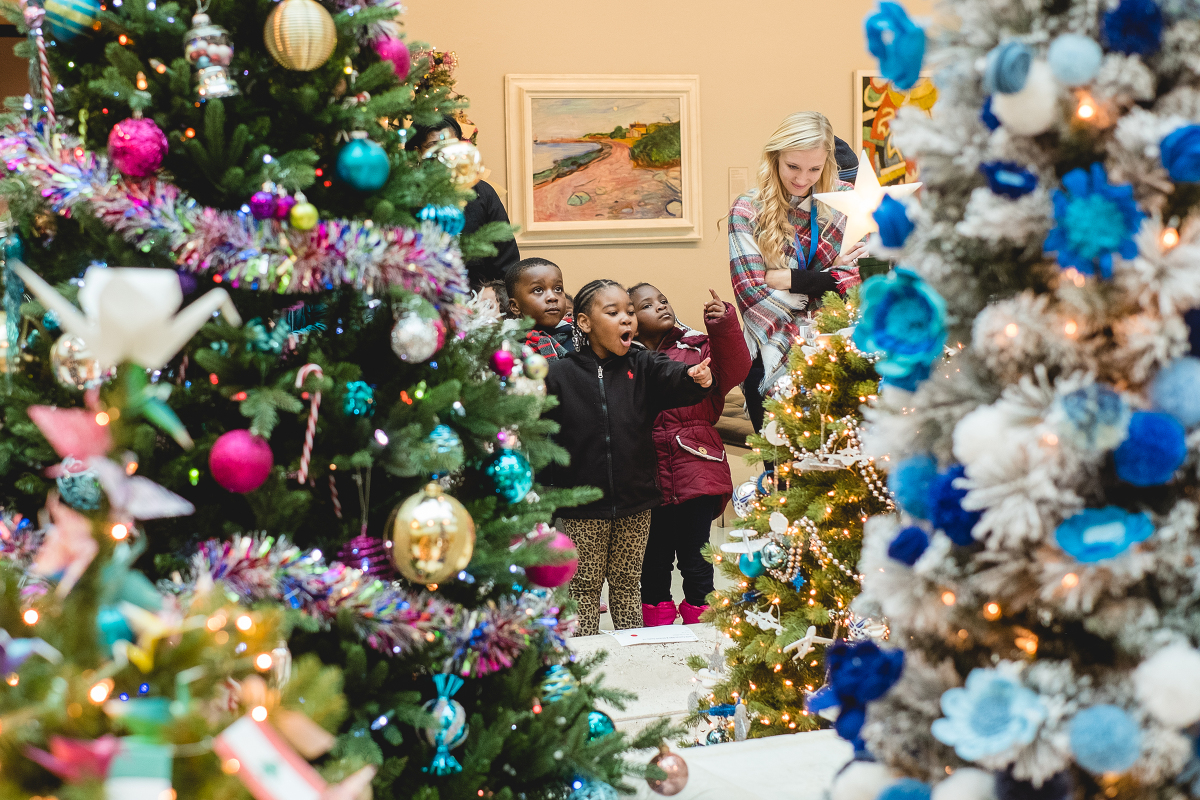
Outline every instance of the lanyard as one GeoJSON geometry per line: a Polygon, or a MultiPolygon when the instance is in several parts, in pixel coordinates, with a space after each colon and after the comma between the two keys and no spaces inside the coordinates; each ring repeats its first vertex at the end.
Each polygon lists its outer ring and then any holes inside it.
{"type": "Polygon", "coordinates": [[[815,198],[811,198],[809,213],[810,221],[810,241],[807,256],[802,263],[801,259],[804,254],[801,249],[798,231],[795,236],[795,247],[798,269],[812,269],[819,240],[819,224],[815,198]]]}

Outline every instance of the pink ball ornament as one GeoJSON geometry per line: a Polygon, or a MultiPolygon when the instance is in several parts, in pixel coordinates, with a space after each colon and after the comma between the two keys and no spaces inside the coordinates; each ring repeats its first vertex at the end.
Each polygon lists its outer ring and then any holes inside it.
{"type": "MultiPolygon", "coordinates": [[[[579,560],[577,555],[569,560],[559,563],[526,567],[526,575],[531,582],[538,586],[545,588],[556,588],[569,582],[577,571],[579,560]]],[[[532,541],[539,542],[545,542],[550,550],[556,553],[562,553],[574,551],[575,547],[570,538],[564,533],[557,531],[552,531],[537,537],[532,541]]]]}
{"type": "Polygon", "coordinates": [[[163,132],[152,119],[145,118],[129,118],[113,126],[108,141],[108,154],[111,161],[121,173],[129,177],[140,178],[151,175],[159,169],[168,150],[168,142],[163,132]]]}
{"type": "Polygon", "coordinates": [[[232,430],[220,436],[214,444],[209,456],[210,471],[217,483],[231,492],[247,493],[259,488],[267,479],[274,465],[273,454],[266,440],[245,430],[232,430]]]}
{"type": "Polygon", "coordinates": [[[512,352],[505,350],[498,350],[491,355],[490,360],[490,364],[493,371],[505,378],[509,377],[512,373],[515,366],[515,358],[512,352]]]}
{"type": "Polygon", "coordinates": [[[251,212],[255,219],[264,220],[272,218],[275,214],[277,210],[277,204],[275,196],[272,192],[262,190],[255,193],[251,198],[249,204],[251,212]]]}
{"type": "Polygon", "coordinates": [[[274,218],[278,220],[284,220],[288,219],[292,209],[297,203],[296,199],[288,195],[284,195],[277,198],[274,218]]]}
{"type": "Polygon", "coordinates": [[[372,47],[380,59],[391,63],[398,79],[402,81],[407,77],[411,68],[411,53],[403,40],[387,36],[382,36],[372,41],[372,47]]]}

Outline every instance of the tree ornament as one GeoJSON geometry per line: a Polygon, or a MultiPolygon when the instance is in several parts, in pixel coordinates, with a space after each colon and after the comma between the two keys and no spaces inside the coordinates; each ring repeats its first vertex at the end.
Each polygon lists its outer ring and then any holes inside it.
{"type": "Polygon", "coordinates": [[[98,387],[112,378],[115,373],[114,369],[102,369],[100,361],[94,357],[84,341],[78,337],[64,333],[54,344],[50,352],[50,367],[56,378],[63,386],[81,391],[98,387]]]}
{"type": "Polygon", "coordinates": [[[49,26],[52,37],[58,42],[67,42],[79,35],[89,36],[93,33],[95,24],[102,8],[98,0],[44,0],[45,21],[49,26]]]}
{"type": "Polygon", "coordinates": [[[1142,739],[1141,730],[1132,717],[1123,709],[1114,705],[1102,704],[1089,707],[1078,713],[1071,721],[1069,729],[1071,748],[1078,764],[1094,774],[1121,773],[1133,766],[1140,754],[1142,739]]]}
{"type": "Polygon", "coordinates": [[[215,481],[226,490],[239,493],[249,493],[260,487],[267,479],[274,465],[273,454],[267,441],[247,430],[239,429],[226,432],[215,441],[209,456],[209,467],[215,481]]]}
{"type": "Polygon", "coordinates": [[[508,378],[512,373],[516,362],[515,357],[512,352],[506,349],[502,349],[494,352],[490,357],[489,362],[492,370],[503,378],[508,378]]]}
{"type": "Polygon", "coordinates": [[[1114,461],[1117,477],[1136,486],[1156,486],[1168,483],[1187,458],[1187,436],[1183,425],[1171,415],[1159,412],[1137,411],[1132,414],[1126,439],[1114,450],[1114,461]]]}
{"type": "Polygon", "coordinates": [[[443,229],[448,235],[455,236],[461,234],[465,223],[465,218],[462,209],[457,206],[441,206],[427,205],[418,212],[417,219],[433,222],[443,229]]]}
{"type": "Polygon", "coordinates": [[[414,363],[424,362],[434,355],[444,344],[445,327],[439,318],[427,319],[414,309],[404,309],[399,314],[391,332],[391,346],[393,351],[402,361],[414,363]]]}
{"type": "Polygon", "coordinates": [[[291,678],[293,661],[293,657],[286,640],[281,639],[272,650],[270,654],[272,659],[269,677],[269,682],[272,689],[281,690],[287,685],[291,678]]]}
{"type": "Polygon", "coordinates": [[[878,795],[877,800],[930,800],[931,794],[931,789],[929,785],[911,778],[904,778],[889,785],[878,795]]]}
{"type": "Polygon", "coordinates": [[[432,677],[438,692],[438,697],[429,701],[422,708],[433,717],[434,724],[422,730],[425,737],[437,750],[430,767],[424,770],[436,775],[444,775],[461,772],[462,768],[449,751],[465,742],[469,733],[465,709],[460,703],[452,698],[465,682],[457,675],[439,674],[432,677]]]}
{"type": "Polygon", "coordinates": [[[401,38],[384,35],[371,41],[372,48],[381,60],[390,62],[398,80],[402,82],[406,79],[411,69],[411,54],[406,43],[401,38]]]}
{"type": "Polygon", "coordinates": [[[392,559],[403,576],[417,583],[426,584],[441,583],[461,571],[470,563],[475,541],[475,524],[460,502],[444,493],[437,483],[429,483],[422,491],[410,497],[392,512],[385,529],[393,542],[392,559]]]}
{"type": "Polygon", "coordinates": [[[1009,94],[996,94],[991,96],[991,112],[1011,133],[1024,136],[1035,136],[1048,130],[1058,118],[1058,88],[1050,68],[1046,62],[1035,59],[1030,65],[1025,83],[1020,91],[1009,94]]]}
{"type": "Polygon", "coordinates": [[[558,554],[572,554],[569,559],[555,563],[529,566],[525,568],[526,577],[535,585],[545,588],[555,588],[567,584],[574,576],[577,570],[579,561],[573,541],[566,534],[539,523],[537,533],[532,541],[546,544],[549,550],[558,554]]]}
{"type": "Polygon", "coordinates": [[[338,558],[343,564],[361,571],[369,577],[389,581],[394,578],[395,572],[390,558],[389,549],[383,540],[362,533],[347,542],[338,550],[338,558]]]}
{"type": "Polygon", "coordinates": [[[736,516],[741,519],[747,518],[753,509],[753,505],[758,496],[757,486],[755,480],[750,480],[738,485],[734,490],[732,500],[732,506],[736,516]]]}
{"type": "Polygon", "coordinates": [[[685,761],[680,755],[670,752],[665,745],[660,748],[660,753],[650,760],[650,765],[656,767],[666,773],[666,778],[657,778],[647,777],[647,782],[652,791],[665,796],[672,796],[681,792],[686,786],[688,779],[688,769],[685,761]]]}
{"type": "Polygon", "coordinates": [[[776,542],[770,541],[765,544],[760,552],[760,556],[763,564],[766,569],[776,569],[783,565],[787,559],[787,550],[776,542]]]}
{"type": "Polygon", "coordinates": [[[208,3],[202,3],[199,11],[192,18],[192,27],[184,35],[184,57],[198,71],[196,92],[200,99],[218,99],[240,94],[240,87],[228,76],[227,67],[232,63],[233,49],[227,32],[223,27],[214,24],[205,12],[208,3]]]}
{"type": "Polygon", "coordinates": [[[740,554],[738,564],[739,568],[744,575],[749,578],[757,578],[765,573],[766,568],[759,552],[750,552],[740,554]]]}
{"type": "Polygon", "coordinates": [[[1058,36],[1051,42],[1048,52],[1047,61],[1053,74],[1058,81],[1068,87],[1075,87],[1087,84],[1094,78],[1100,67],[1103,60],[1103,52],[1101,46],[1091,37],[1075,33],[1066,33],[1058,36]]]}
{"type": "Polygon", "coordinates": [[[549,368],[549,362],[544,356],[534,353],[523,358],[523,369],[525,376],[533,380],[543,380],[547,377],[549,368]]]}
{"type": "MultiPolygon", "coordinates": [[[[390,165],[388,157],[382,146],[369,139],[366,131],[354,131],[351,135],[351,139],[339,152],[336,164],[337,177],[358,191],[373,192],[383,187],[387,180],[390,172],[390,165]]],[[[308,3],[312,0],[302,0],[308,3]]]]}
{"type": "MultiPolygon", "coordinates": [[[[91,511],[98,510],[104,497],[104,493],[95,471],[88,469],[73,471],[64,464],[63,472],[55,481],[63,501],[69,506],[79,511],[91,511]]],[[[84,465],[68,457],[67,461],[73,461],[77,469],[84,465]]]]}
{"type": "Polygon", "coordinates": [[[250,198],[249,204],[252,216],[258,220],[265,220],[273,218],[277,210],[277,201],[274,193],[265,187],[256,193],[250,198]]]}
{"type": "Polygon", "coordinates": [[[323,6],[313,0],[283,0],[269,13],[264,30],[264,41],[269,52],[276,61],[287,69],[306,72],[317,69],[329,59],[337,43],[337,32],[333,18],[323,6]]]}
{"type": "Polygon", "coordinates": [[[597,710],[591,710],[588,715],[589,741],[594,741],[615,732],[615,725],[612,719],[606,714],[597,710]]]}
{"type": "Polygon", "coordinates": [[[285,193],[279,193],[276,198],[276,205],[274,214],[274,218],[281,221],[288,219],[292,210],[297,204],[297,200],[291,196],[285,193]]]}
{"type": "Polygon", "coordinates": [[[578,691],[579,681],[569,669],[562,665],[551,665],[547,669],[542,678],[540,685],[543,701],[547,703],[554,703],[572,696],[578,691]]]}
{"type": "Polygon", "coordinates": [[[291,226],[299,230],[309,230],[315,227],[319,220],[319,212],[313,204],[309,203],[303,193],[297,193],[295,204],[287,215],[291,226]]]}
{"type": "Polygon", "coordinates": [[[620,795],[612,786],[602,781],[582,778],[576,778],[571,785],[572,789],[566,800],[620,800],[620,795]]]}
{"type": "Polygon", "coordinates": [[[434,159],[450,170],[453,183],[461,189],[470,188],[483,177],[484,168],[481,155],[476,147],[471,143],[456,139],[448,139],[436,143],[423,154],[424,159],[434,159]]]}
{"type": "Polygon", "coordinates": [[[370,416],[374,410],[374,392],[371,386],[363,381],[353,381],[346,384],[346,393],[343,402],[343,412],[348,416],[370,416]]]}
{"type": "Polygon", "coordinates": [[[491,481],[493,491],[511,504],[520,502],[532,490],[533,480],[533,470],[528,460],[520,453],[510,449],[501,449],[486,462],[485,473],[491,481]]]}
{"type": "Polygon", "coordinates": [[[911,183],[893,186],[881,186],[871,160],[864,149],[861,157],[853,191],[816,193],[812,196],[817,200],[842,213],[847,217],[842,246],[845,250],[871,233],[879,230],[873,215],[886,195],[898,199],[911,195],[921,187],[922,183],[911,183]]]}
{"type": "Polygon", "coordinates": [[[153,120],[136,115],[113,126],[108,139],[108,154],[111,162],[123,174],[129,177],[142,178],[155,173],[160,167],[168,148],[168,142],[163,132],[153,120]]]}
{"type": "Polygon", "coordinates": [[[424,440],[424,453],[426,460],[425,471],[443,474],[453,472],[461,467],[465,459],[465,452],[460,438],[454,430],[446,425],[442,424],[435,427],[424,440]]]}

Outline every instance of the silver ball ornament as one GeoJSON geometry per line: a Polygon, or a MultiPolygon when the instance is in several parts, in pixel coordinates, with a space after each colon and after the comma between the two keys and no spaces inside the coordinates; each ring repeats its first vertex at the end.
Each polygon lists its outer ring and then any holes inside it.
{"type": "Polygon", "coordinates": [[[391,346],[396,355],[404,362],[424,362],[433,356],[441,346],[444,336],[444,328],[439,327],[439,322],[425,319],[413,312],[403,312],[396,321],[391,333],[391,346]]]}
{"type": "Polygon", "coordinates": [[[772,541],[766,543],[761,550],[761,556],[764,566],[769,569],[776,569],[784,565],[787,559],[787,550],[777,543],[772,541]]]}
{"type": "Polygon", "coordinates": [[[50,366],[57,380],[64,386],[82,391],[98,387],[113,376],[115,371],[102,369],[99,360],[93,357],[85,342],[79,338],[64,333],[55,343],[50,352],[50,366]]]}
{"type": "Polygon", "coordinates": [[[756,482],[752,480],[743,483],[735,487],[733,494],[732,501],[733,510],[738,518],[743,519],[747,518],[750,514],[752,510],[752,506],[758,494],[756,482]]]}

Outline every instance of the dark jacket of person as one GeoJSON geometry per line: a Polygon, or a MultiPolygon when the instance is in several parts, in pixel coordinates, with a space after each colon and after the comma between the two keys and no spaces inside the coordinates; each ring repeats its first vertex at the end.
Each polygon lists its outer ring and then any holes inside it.
{"type": "Polygon", "coordinates": [[[706,324],[708,336],[687,328],[677,327],[666,335],[656,351],[690,367],[710,357],[714,384],[708,396],[695,405],[663,411],[657,418],[653,432],[658,464],[658,480],[665,505],[673,505],[704,496],[721,496],[723,501],[715,507],[714,518],[719,515],[733,492],[731,473],[721,436],[714,426],[721,418],[726,394],[746,378],[752,362],[737,316],[731,304],[726,303],[726,314],[720,321],[706,324]]]}
{"type": "Polygon", "coordinates": [[[661,504],[662,494],[656,481],[657,463],[652,433],[656,417],[664,410],[697,404],[711,393],[688,376],[688,364],[673,361],[665,354],[639,348],[600,361],[589,347],[552,361],[546,381],[547,393],[556,396],[560,404],[545,415],[562,426],[552,439],[570,453],[570,465],[552,464],[541,477],[543,484],[564,488],[595,485],[605,493],[601,499],[586,505],[559,509],[556,515],[569,519],[613,519],[636,514],[661,504]]]}
{"type": "MultiPolygon", "coordinates": [[[[494,188],[484,181],[480,181],[472,187],[477,197],[469,202],[464,209],[464,222],[463,235],[473,233],[486,224],[497,221],[509,223],[509,218],[503,205],[494,188]]],[[[504,280],[508,268],[516,264],[521,258],[515,241],[510,239],[494,243],[498,253],[494,256],[476,259],[466,262],[471,286],[477,286],[491,280],[504,280]]]]}

